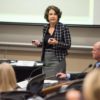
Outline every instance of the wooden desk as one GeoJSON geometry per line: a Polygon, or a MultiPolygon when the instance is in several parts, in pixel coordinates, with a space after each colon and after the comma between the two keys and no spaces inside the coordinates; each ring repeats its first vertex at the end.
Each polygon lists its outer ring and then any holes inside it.
{"type": "Polygon", "coordinates": [[[56,84],[49,87],[45,88],[42,90],[43,94],[47,95],[48,94],[58,91],[63,85],[70,85],[74,83],[83,81],[83,79],[79,79],[77,80],[67,81],[63,82],[65,81],[61,82],[60,82],[56,84]]]}

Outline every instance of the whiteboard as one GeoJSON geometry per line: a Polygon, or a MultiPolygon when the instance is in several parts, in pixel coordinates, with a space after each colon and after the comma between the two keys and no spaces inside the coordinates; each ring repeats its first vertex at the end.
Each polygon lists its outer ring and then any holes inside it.
{"type": "Polygon", "coordinates": [[[50,5],[54,5],[58,7],[59,7],[62,12],[61,22],[62,22],[66,24],[93,24],[93,17],[92,19],[93,13],[93,0],[0,0],[0,22],[20,22],[25,23],[23,22],[28,23],[46,23],[46,20],[44,18],[44,13],[46,8],[50,5]]]}

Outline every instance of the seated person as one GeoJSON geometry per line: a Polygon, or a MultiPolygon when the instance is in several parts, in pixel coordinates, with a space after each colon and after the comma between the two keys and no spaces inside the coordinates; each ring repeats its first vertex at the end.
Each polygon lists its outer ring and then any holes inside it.
{"type": "Polygon", "coordinates": [[[2,96],[1,95],[0,100],[2,99],[3,100],[8,100],[8,98],[11,98],[9,100],[11,99],[12,100],[23,100],[23,99],[26,100],[24,98],[22,99],[20,99],[24,96],[27,96],[31,98],[28,100],[43,100],[41,97],[37,96],[30,95],[32,94],[27,91],[26,92],[22,90],[21,92],[21,88],[17,86],[16,76],[13,68],[9,63],[1,63],[0,66],[0,92],[2,96]],[[12,96],[11,94],[12,92],[12,96]],[[20,92],[17,92],[18,91],[20,92]],[[15,98],[16,97],[18,98],[15,98]]]}
{"type": "MultiPolygon", "coordinates": [[[[93,46],[92,53],[93,59],[95,59],[97,61],[94,67],[95,68],[100,67],[100,41],[96,42],[93,46]]],[[[73,74],[67,73],[67,74],[60,72],[56,74],[57,77],[61,79],[69,79],[71,80],[75,79],[84,78],[86,74],[86,73],[73,74]]]]}
{"type": "Polygon", "coordinates": [[[75,87],[73,88],[68,90],[65,95],[65,100],[82,100],[82,94],[80,89],[75,87]]]}
{"type": "Polygon", "coordinates": [[[0,65],[0,92],[12,91],[17,89],[17,85],[16,82],[17,84],[15,73],[11,65],[7,63],[3,63],[1,64],[0,65]]]}
{"type": "Polygon", "coordinates": [[[65,88],[66,91],[65,96],[65,100],[83,100],[83,95],[82,90],[83,84],[83,80],[78,80],[80,81],[76,81],[68,85],[66,89],[65,88]]]}
{"type": "Polygon", "coordinates": [[[83,85],[83,95],[85,100],[100,100],[100,68],[98,68],[91,71],[91,72],[87,74],[84,80],[83,85]]]}

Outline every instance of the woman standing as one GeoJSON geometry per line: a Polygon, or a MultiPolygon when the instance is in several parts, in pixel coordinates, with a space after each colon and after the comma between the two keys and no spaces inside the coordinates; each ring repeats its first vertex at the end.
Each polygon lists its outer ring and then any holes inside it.
{"type": "Polygon", "coordinates": [[[62,14],[59,8],[55,6],[52,5],[48,7],[47,8],[45,12],[44,17],[48,22],[49,23],[45,25],[43,29],[43,41],[41,42],[37,40],[34,40],[33,44],[38,47],[42,46],[42,54],[41,59],[45,64],[44,72],[46,73],[47,77],[54,76],[57,74],[55,73],[61,72],[65,72],[66,70],[66,55],[68,54],[67,50],[70,48],[71,44],[71,39],[68,27],[65,25],[59,22],[60,18],[61,18],[61,14],[62,14]]]}

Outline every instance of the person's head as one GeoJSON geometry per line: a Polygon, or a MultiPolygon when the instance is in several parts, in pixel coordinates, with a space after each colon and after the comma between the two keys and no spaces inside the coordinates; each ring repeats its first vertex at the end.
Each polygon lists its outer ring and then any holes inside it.
{"type": "Polygon", "coordinates": [[[83,85],[83,91],[84,99],[87,100],[100,100],[100,69],[98,68],[95,69],[89,73],[87,75],[84,80],[83,85]]]}
{"type": "Polygon", "coordinates": [[[17,84],[16,79],[16,78],[14,70],[10,64],[6,63],[2,63],[1,65],[0,63],[0,92],[11,91],[15,89],[16,87],[16,82],[17,84]]]}
{"type": "Polygon", "coordinates": [[[100,41],[99,41],[97,42],[93,45],[93,47],[92,54],[93,58],[97,60],[98,61],[100,61],[100,41]]]}
{"type": "Polygon", "coordinates": [[[44,17],[48,22],[53,23],[57,23],[61,17],[62,13],[59,8],[53,5],[50,6],[49,5],[45,11],[44,17]]]}
{"type": "Polygon", "coordinates": [[[73,88],[71,89],[70,89],[66,92],[65,96],[65,100],[81,100],[82,96],[82,94],[80,90],[81,89],[73,88]]]}

